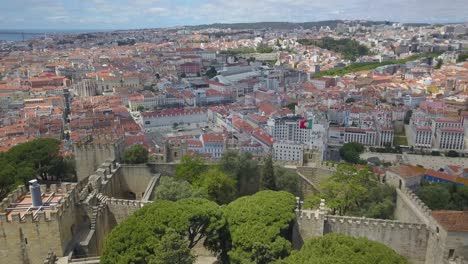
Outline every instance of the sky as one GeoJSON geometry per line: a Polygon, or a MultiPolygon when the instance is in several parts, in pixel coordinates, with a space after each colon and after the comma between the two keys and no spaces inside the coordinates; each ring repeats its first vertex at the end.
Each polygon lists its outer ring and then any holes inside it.
{"type": "Polygon", "coordinates": [[[431,23],[468,22],[468,0],[200,0],[196,1],[186,0],[0,0],[0,29],[56,29],[61,30],[84,29],[126,29],[151,28],[220,23],[275,21],[300,22],[340,19],[385,20],[403,22],[426,22],[431,23]]]}

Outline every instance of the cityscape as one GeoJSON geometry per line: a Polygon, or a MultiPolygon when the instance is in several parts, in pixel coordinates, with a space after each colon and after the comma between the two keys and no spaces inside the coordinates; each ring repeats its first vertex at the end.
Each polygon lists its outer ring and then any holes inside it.
{"type": "Polygon", "coordinates": [[[22,264],[168,263],[173,264],[268,264],[363,263],[468,264],[468,21],[468,4],[458,0],[446,7],[437,1],[396,2],[391,7],[381,1],[337,1],[335,5],[301,1],[262,1],[258,3],[215,1],[188,3],[137,0],[133,3],[98,1],[46,1],[42,4],[24,0],[7,4],[0,14],[0,256],[1,263],[22,264]]]}

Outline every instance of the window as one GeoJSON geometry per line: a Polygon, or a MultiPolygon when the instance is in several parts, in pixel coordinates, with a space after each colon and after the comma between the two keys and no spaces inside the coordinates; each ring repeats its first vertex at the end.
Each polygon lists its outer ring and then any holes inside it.
{"type": "Polygon", "coordinates": [[[449,252],[448,258],[451,259],[454,257],[454,249],[450,249],[449,252]]]}

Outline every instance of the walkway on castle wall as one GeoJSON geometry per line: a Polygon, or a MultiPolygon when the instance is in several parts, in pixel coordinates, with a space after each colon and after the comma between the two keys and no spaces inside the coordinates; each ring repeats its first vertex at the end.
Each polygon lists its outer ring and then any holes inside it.
{"type": "Polygon", "coordinates": [[[305,182],[315,190],[318,192],[320,192],[320,190],[316,185],[300,172],[297,169],[296,172],[304,182],[305,182]]]}
{"type": "Polygon", "coordinates": [[[159,174],[155,174],[153,178],[152,178],[148,184],[146,189],[144,193],[144,195],[141,200],[141,201],[146,202],[150,200],[151,196],[152,195],[157,182],[159,181],[161,175],[159,174]]]}

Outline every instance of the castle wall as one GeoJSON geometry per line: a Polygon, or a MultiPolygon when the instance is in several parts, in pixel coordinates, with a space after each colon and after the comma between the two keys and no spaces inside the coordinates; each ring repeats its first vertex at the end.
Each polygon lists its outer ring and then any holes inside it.
{"type": "Polygon", "coordinates": [[[47,255],[49,251],[57,252],[58,255],[63,255],[62,243],[59,236],[60,226],[57,216],[49,216],[47,220],[45,216],[39,219],[33,220],[31,215],[26,217],[25,220],[20,220],[19,215],[17,215],[10,221],[6,221],[2,218],[0,222],[0,258],[2,261],[6,260],[11,264],[42,264],[43,259],[47,255]]]}
{"type": "Polygon", "coordinates": [[[104,162],[107,160],[114,160],[119,161],[123,151],[123,143],[122,139],[113,140],[109,138],[102,138],[96,137],[96,141],[102,140],[107,142],[100,143],[94,142],[92,137],[88,137],[87,139],[83,139],[83,142],[78,142],[73,145],[76,164],[77,178],[79,183],[90,175],[94,173],[97,168],[104,162]]]}
{"type": "Polygon", "coordinates": [[[293,227],[292,244],[295,249],[300,249],[306,240],[311,238],[323,236],[324,228],[324,220],[323,215],[319,215],[318,212],[311,211],[305,210],[300,212],[296,212],[297,217],[293,227]]]}
{"type": "Polygon", "coordinates": [[[106,201],[106,202],[109,209],[109,212],[117,224],[119,224],[126,219],[130,215],[148,203],[132,200],[117,199],[111,198],[106,201]]]}
{"type": "Polygon", "coordinates": [[[131,192],[135,194],[137,200],[141,200],[145,192],[150,181],[156,176],[151,173],[149,166],[145,165],[121,165],[120,171],[120,177],[122,178],[121,183],[121,188],[127,192],[131,192]]]}
{"type": "Polygon", "coordinates": [[[414,223],[423,223],[429,226],[432,225],[431,222],[434,222],[431,215],[431,210],[410,190],[403,187],[401,189],[397,188],[397,197],[395,213],[395,218],[400,221],[414,223]]]}
{"type": "MultiPolygon", "coordinates": [[[[17,211],[10,214],[10,220],[5,212],[0,214],[0,260],[6,260],[12,264],[21,263],[32,264],[41,263],[49,251],[53,251],[59,256],[63,256],[71,247],[72,235],[76,230],[76,222],[75,211],[73,207],[76,198],[73,185],[68,183],[59,187],[55,184],[51,185],[50,191],[64,194],[61,203],[56,205],[56,209],[51,211],[39,211],[35,217],[33,217],[33,211],[26,213],[22,219],[17,211]]],[[[1,206],[2,212],[12,203],[27,192],[25,187],[23,185],[4,199],[1,206]]],[[[43,191],[45,186],[40,186],[43,191]]]]}
{"type": "Polygon", "coordinates": [[[150,167],[151,173],[158,173],[164,176],[171,176],[175,175],[175,171],[177,164],[178,163],[149,163],[148,166],[150,167]]]}
{"type": "Polygon", "coordinates": [[[388,220],[373,219],[339,216],[326,216],[325,221],[324,234],[331,233],[338,233],[354,237],[364,237],[368,239],[382,243],[396,251],[399,254],[406,257],[414,264],[425,264],[427,246],[429,233],[425,225],[419,224],[412,224],[388,220]]]}

